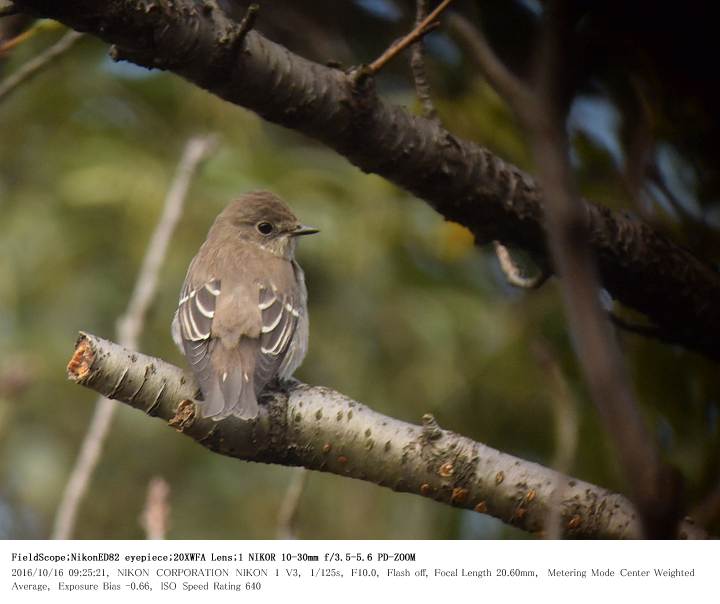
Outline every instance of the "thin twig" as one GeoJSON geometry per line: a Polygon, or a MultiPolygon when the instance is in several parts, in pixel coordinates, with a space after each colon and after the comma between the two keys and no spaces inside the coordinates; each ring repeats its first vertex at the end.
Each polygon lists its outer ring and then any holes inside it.
{"type": "Polygon", "coordinates": [[[23,30],[21,26],[13,36],[5,39],[0,39],[0,57],[2,57],[10,51],[16,48],[36,35],[44,27],[41,19],[29,28],[23,30]]]}
{"type": "MultiPolygon", "coordinates": [[[[427,77],[424,58],[425,54],[424,42],[421,38],[412,46],[410,64],[417,96],[421,106],[423,116],[429,119],[437,119],[437,113],[432,101],[430,92],[430,88],[427,77]]],[[[428,0],[416,0],[416,11],[415,26],[419,27],[423,20],[426,18],[428,10],[428,0]]]]}
{"type": "MultiPolygon", "coordinates": [[[[187,143],[175,174],[174,179],[165,199],[163,210],[146,251],[127,310],[117,323],[118,340],[131,349],[136,349],[147,311],[156,293],[160,268],[164,260],[172,234],[181,216],[190,183],[200,164],[215,149],[216,141],[214,136],[194,137],[187,143]]],[[[90,479],[99,460],[104,442],[108,433],[116,406],[112,400],[101,397],[96,404],[95,410],[57,511],[52,535],[54,539],[71,539],[79,506],[87,490],[90,479]]]]}
{"type": "Polygon", "coordinates": [[[248,6],[245,14],[238,27],[238,36],[243,37],[252,29],[254,28],[255,23],[260,6],[255,3],[248,6]]]}
{"type": "Polygon", "coordinates": [[[293,469],[293,474],[285,495],[278,515],[277,536],[278,539],[296,539],[296,525],[297,515],[301,498],[307,483],[308,475],[308,470],[302,467],[293,469]]]}
{"type": "Polygon", "coordinates": [[[460,14],[455,13],[448,16],[447,25],[449,32],[460,40],[461,44],[465,46],[492,88],[505,100],[513,111],[524,121],[532,120],[536,112],[536,103],[529,87],[509,70],[493,51],[482,32],[460,14]]]}
{"type": "Polygon", "coordinates": [[[0,82],[0,100],[2,100],[21,85],[48,67],[52,62],[70,49],[84,34],[74,31],[69,31],[58,41],[43,52],[27,62],[20,67],[2,82],[0,82]]]}
{"type": "Polygon", "coordinates": [[[495,240],[493,243],[496,256],[508,283],[513,286],[525,289],[536,289],[542,286],[550,276],[550,271],[540,268],[538,273],[534,276],[530,277],[523,275],[521,269],[515,262],[508,248],[499,242],[495,240]]]}
{"type": "Polygon", "coordinates": [[[170,507],[169,501],[170,487],[167,481],[161,477],[155,477],[149,482],[147,491],[146,502],[141,517],[141,524],[146,534],[146,539],[151,540],[162,540],[166,538],[169,523],[170,507]]]}
{"type": "Polygon", "coordinates": [[[369,69],[371,73],[377,73],[391,60],[406,48],[419,40],[439,25],[435,21],[449,5],[453,0],[443,0],[429,15],[408,34],[396,43],[392,45],[378,58],[369,65],[369,69]]]}

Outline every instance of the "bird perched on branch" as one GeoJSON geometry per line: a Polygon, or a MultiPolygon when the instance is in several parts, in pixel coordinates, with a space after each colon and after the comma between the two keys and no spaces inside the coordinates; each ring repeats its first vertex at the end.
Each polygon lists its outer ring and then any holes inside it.
{"type": "Polygon", "coordinates": [[[172,323],[173,339],[187,358],[203,394],[200,410],[203,416],[218,419],[233,415],[247,420],[258,415],[257,396],[275,378],[288,379],[301,363],[307,350],[308,332],[307,293],[303,272],[294,257],[298,236],[316,233],[317,229],[303,226],[291,210],[281,199],[269,192],[251,192],[229,204],[217,217],[200,249],[191,262],[180,295],[179,304],[172,323]]]}

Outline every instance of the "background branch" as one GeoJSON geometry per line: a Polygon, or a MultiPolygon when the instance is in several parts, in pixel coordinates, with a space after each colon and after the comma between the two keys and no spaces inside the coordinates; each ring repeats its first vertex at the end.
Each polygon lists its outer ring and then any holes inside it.
{"type": "Polygon", "coordinates": [[[601,303],[596,260],[588,241],[588,225],[573,178],[565,123],[568,109],[566,93],[572,68],[568,54],[573,17],[567,2],[549,2],[544,22],[535,96],[537,101],[526,108],[528,114],[522,117],[530,133],[540,181],[546,193],[546,215],[549,242],[555,266],[562,277],[560,284],[567,316],[577,354],[594,402],[613,441],[634,502],[640,511],[646,536],[652,538],[673,538],[683,503],[672,471],[663,465],[658,449],[641,416],[619,346],[601,303]]]}
{"type": "Polygon", "coordinates": [[[84,35],[75,31],[69,31],[53,45],[32,59],[25,63],[3,81],[0,84],[0,101],[8,96],[22,84],[28,81],[35,76],[51,65],[53,61],[60,57],[73,47],[73,46],[84,35]]]}
{"type": "MultiPolygon", "coordinates": [[[[147,67],[169,69],[230,102],[249,108],[270,121],[303,132],[333,148],[363,170],[379,174],[425,200],[447,218],[469,227],[480,243],[497,240],[506,245],[522,248],[539,257],[548,257],[543,224],[543,208],[540,189],[531,178],[482,147],[452,135],[434,121],[408,114],[404,109],[388,105],[375,95],[370,79],[359,89],[345,72],[305,60],[253,31],[247,32],[240,49],[232,44],[233,23],[220,10],[202,11],[191,0],[178,0],[148,13],[141,4],[128,0],[58,3],[45,0],[18,0],[17,5],[27,12],[55,18],[79,30],[92,32],[115,46],[112,55],[147,67]]],[[[637,219],[582,200],[589,241],[596,257],[603,286],[619,301],[646,314],[652,322],[693,349],[720,359],[720,277],[715,269],[637,219]]]]}
{"type": "Polygon", "coordinates": [[[516,76],[510,71],[496,55],[483,35],[467,18],[458,14],[451,14],[448,19],[448,26],[451,33],[460,40],[467,49],[470,57],[478,66],[490,85],[508,104],[513,112],[525,122],[532,121],[536,114],[536,101],[530,89],[516,76]]]}
{"type": "MultiPolygon", "coordinates": [[[[201,418],[195,412],[196,383],[191,375],[159,359],[140,354],[92,335],[81,334],[68,367],[69,379],[168,422],[170,426],[214,452],[250,461],[296,466],[368,481],[397,491],[418,494],[446,504],[489,514],[529,532],[543,531],[552,504],[557,507],[564,537],[634,538],[641,535],[633,506],[622,496],[577,479],[568,478],[538,464],[523,460],[439,427],[432,416],[423,416],[423,426],[412,425],[379,413],[331,389],[294,382],[265,395],[258,419],[249,423],[232,416],[220,421],[201,418]],[[561,500],[553,504],[554,485],[560,481],[565,486],[561,500]]],[[[681,524],[682,538],[705,538],[705,532],[688,519],[681,524]]]]}
{"type": "MultiPolygon", "coordinates": [[[[173,232],[182,214],[184,203],[192,179],[199,165],[215,147],[216,141],[214,136],[192,138],[186,146],[164,203],[163,210],[146,251],[126,312],[117,322],[118,340],[125,346],[137,348],[144,320],[156,292],[159,273],[173,232]]],[[[89,482],[101,456],[103,444],[109,431],[116,406],[109,398],[102,397],[97,401],[94,413],[80,449],[77,459],[64,490],[56,515],[52,535],[53,539],[68,539],[72,537],[79,507],[87,490],[89,482]]]]}
{"type": "Polygon", "coordinates": [[[282,539],[296,539],[296,529],[297,515],[299,508],[301,498],[306,486],[308,478],[308,471],[301,467],[293,470],[293,474],[284,497],[278,515],[277,538],[282,539]]]}
{"type": "Polygon", "coordinates": [[[544,15],[536,86],[531,88],[515,78],[496,56],[480,31],[458,16],[453,23],[457,32],[473,51],[473,58],[490,83],[516,113],[530,135],[539,178],[545,192],[546,222],[554,266],[562,277],[560,284],[569,325],[579,360],[596,406],[614,443],[634,500],[642,515],[644,527],[649,537],[665,538],[674,536],[676,520],[682,506],[672,472],[661,463],[659,453],[641,417],[614,333],[600,302],[596,260],[588,241],[588,222],[576,190],[569,158],[569,146],[566,133],[568,79],[572,71],[569,58],[571,45],[572,15],[567,3],[559,1],[548,4],[544,15]]]}
{"type": "Polygon", "coordinates": [[[166,538],[169,523],[170,507],[169,501],[170,487],[166,480],[161,477],[155,477],[150,480],[148,486],[146,500],[144,508],[141,517],[141,524],[146,534],[146,539],[153,540],[161,540],[166,538]]]}
{"type": "MultiPolygon", "coordinates": [[[[429,119],[437,119],[437,113],[432,101],[425,65],[425,56],[424,40],[421,38],[412,46],[410,64],[417,96],[421,106],[423,116],[429,119]]],[[[428,0],[416,0],[416,11],[415,26],[419,27],[428,14],[428,0]]]]}

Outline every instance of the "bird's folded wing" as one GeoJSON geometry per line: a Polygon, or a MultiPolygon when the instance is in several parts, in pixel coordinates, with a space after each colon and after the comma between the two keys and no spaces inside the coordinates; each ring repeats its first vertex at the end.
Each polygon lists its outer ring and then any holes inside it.
{"type": "Polygon", "coordinates": [[[211,361],[214,342],[211,338],[213,320],[215,314],[216,302],[221,290],[220,280],[211,280],[194,289],[187,281],[183,284],[176,316],[178,329],[182,346],[189,364],[202,390],[205,403],[202,409],[204,416],[212,416],[220,414],[224,407],[224,402],[211,361]]]}
{"type": "Polygon", "coordinates": [[[284,294],[269,283],[261,286],[259,294],[259,307],[262,319],[262,325],[260,339],[260,349],[257,360],[255,375],[255,379],[264,385],[277,375],[286,358],[303,315],[304,310],[294,295],[284,294]]]}

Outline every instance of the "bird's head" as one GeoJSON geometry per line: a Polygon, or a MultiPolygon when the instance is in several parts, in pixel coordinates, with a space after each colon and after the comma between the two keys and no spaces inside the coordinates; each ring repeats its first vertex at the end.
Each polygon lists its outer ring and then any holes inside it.
{"type": "Polygon", "coordinates": [[[284,201],[268,191],[250,192],[230,203],[217,218],[212,229],[221,228],[248,242],[253,243],[277,256],[292,258],[296,245],[296,237],[316,233],[318,229],[303,225],[284,201]]]}

